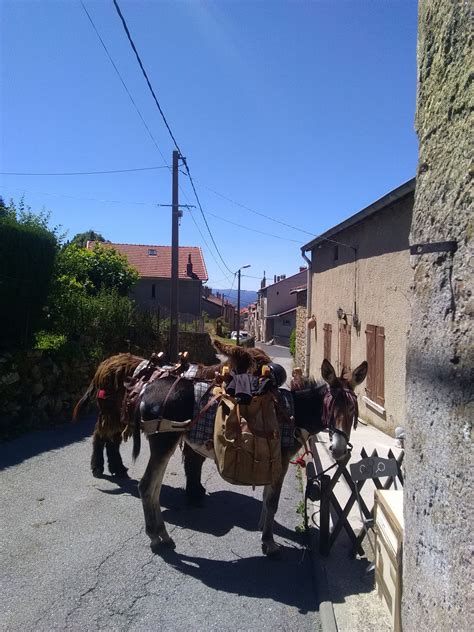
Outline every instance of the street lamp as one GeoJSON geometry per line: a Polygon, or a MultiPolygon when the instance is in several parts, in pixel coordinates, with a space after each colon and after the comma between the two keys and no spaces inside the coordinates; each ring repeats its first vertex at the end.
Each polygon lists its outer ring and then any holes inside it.
{"type": "Polygon", "coordinates": [[[236,343],[239,347],[240,339],[240,309],[241,275],[241,270],[251,267],[250,264],[247,264],[238,269],[237,273],[238,279],[237,305],[237,334],[236,343]]]}

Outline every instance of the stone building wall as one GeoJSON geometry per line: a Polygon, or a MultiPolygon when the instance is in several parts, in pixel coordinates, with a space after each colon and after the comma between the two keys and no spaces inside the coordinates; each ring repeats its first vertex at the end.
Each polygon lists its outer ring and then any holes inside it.
{"type": "Polygon", "coordinates": [[[305,365],[307,322],[307,291],[297,293],[296,324],[296,343],[295,366],[302,368],[304,370],[305,365]]]}
{"type": "Polygon", "coordinates": [[[473,222],[470,174],[472,123],[470,108],[472,104],[471,70],[472,64],[472,38],[469,3],[459,0],[454,2],[423,0],[419,5],[417,130],[419,141],[419,159],[415,203],[411,233],[411,244],[431,244],[456,240],[457,252],[443,251],[412,256],[413,283],[407,365],[407,439],[405,497],[404,589],[402,608],[403,629],[407,631],[467,630],[472,628],[471,599],[472,568],[469,549],[472,544],[472,493],[471,424],[474,417],[472,377],[473,355],[472,317],[474,309],[472,293],[472,248],[473,222]]]}

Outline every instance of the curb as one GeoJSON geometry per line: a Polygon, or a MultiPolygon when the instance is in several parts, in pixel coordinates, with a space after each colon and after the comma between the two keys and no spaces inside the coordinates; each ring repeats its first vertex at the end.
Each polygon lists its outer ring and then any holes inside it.
{"type": "Polygon", "coordinates": [[[318,539],[317,530],[313,527],[309,526],[308,536],[313,573],[316,584],[319,614],[321,623],[322,632],[337,632],[338,630],[333,603],[330,597],[329,587],[325,564],[321,556],[317,553],[318,549],[318,539]]]}
{"type": "Polygon", "coordinates": [[[319,613],[321,624],[322,632],[337,632],[338,630],[333,603],[330,598],[328,581],[325,566],[320,556],[316,555],[317,545],[317,539],[316,530],[310,527],[309,536],[313,571],[316,582],[318,598],[319,613]]]}

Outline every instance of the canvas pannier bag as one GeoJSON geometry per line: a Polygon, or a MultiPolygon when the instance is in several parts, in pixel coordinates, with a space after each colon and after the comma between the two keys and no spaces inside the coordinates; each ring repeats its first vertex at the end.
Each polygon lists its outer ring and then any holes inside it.
{"type": "Polygon", "coordinates": [[[220,475],[227,481],[234,484],[258,486],[275,483],[280,479],[282,471],[281,456],[281,444],[278,420],[275,409],[274,399],[271,393],[253,396],[249,404],[238,404],[235,399],[227,395],[223,396],[217,409],[214,430],[214,446],[216,462],[220,475]]]}

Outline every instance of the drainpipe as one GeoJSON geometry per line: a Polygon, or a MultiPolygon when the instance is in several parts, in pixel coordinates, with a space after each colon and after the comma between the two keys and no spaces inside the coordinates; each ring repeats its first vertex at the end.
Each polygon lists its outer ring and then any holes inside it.
{"type": "MultiPolygon", "coordinates": [[[[312,297],[312,260],[307,257],[306,252],[302,247],[301,251],[301,255],[307,264],[307,319],[311,317],[312,297]]],[[[306,345],[305,364],[304,371],[307,378],[309,375],[311,335],[311,330],[306,325],[306,345]]]]}

